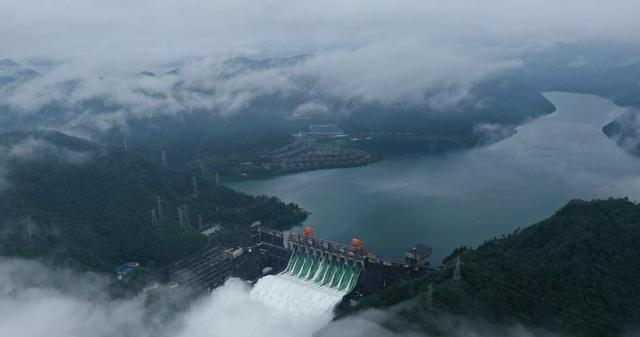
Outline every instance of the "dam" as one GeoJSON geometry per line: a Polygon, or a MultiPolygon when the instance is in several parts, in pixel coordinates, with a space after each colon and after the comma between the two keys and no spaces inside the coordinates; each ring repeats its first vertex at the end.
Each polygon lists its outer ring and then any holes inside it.
{"type": "Polygon", "coordinates": [[[312,227],[307,226],[302,233],[274,230],[256,223],[247,231],[213,237],[216,245],[174,264],[170,277],[175,284],[201,288],[210,290],[221,285],[230,277],[238,277],[255,283],[250,296],[265,303],[272,307],[310,315],[332,312],[336,305],[347,299],[352,305],[365,295],[379,292],[401,281],[424,275],[434,269],[430,266],[431,248],[420,243],[406,250],[403,261],[382,257],[366,250],[362,240],[353,237],[350,245],[335,242],[316,237],[312,227]],[[225,235],[232,236],[233,240],[221,238],[225,235]]]}
{"type": "Polygon", "coordinates": [[[350,245],[343,244],[319,238],[314,235],[312,227],[306,227],[302,233],[276,231],[266,227],[258,226],[256,230],[258,246],[273,251],[288,251],[290,257],[288,263],[279,273],[261,278],[255,285],[252,295],[276,307],[291,308],[303,312],[307,310],[314,312],[331,310],[346,297],[351,301],[357,301],[362,296],[378,292],[401,281],[424,275],[434,268],[430,267],[431,248],[422,244],[418,244],[406,250],[404,262],[382,257],[365,249],[363,240],[353,238],[350,245]],[[312,301],[317,308],[306,308],[312,301]]]}
{"type": "MultiPolygon", "coordinates": [[[[276,275],[269,275],[259,279],[252,291],[251,296],[281,310],[290,310],[304,314],[318,314],[329,313],[342,299],[346,295],[352,291],[356,285],[360,274],[363,268],[362,262],[347,255],[342,256],[331,251],[327,242],[317,242],[311,237],[312,229],[308,226],[305,230],[306,241],[302,242],[300,237],[292,233],[283,237],[283,248],[290,248],[291,254],[288,264],[283,271],[276,275]],[[326,248],[321,250],[317,245],[326,248]]],[[[272,231],[271,235],[279,235],[272,231]]]]}

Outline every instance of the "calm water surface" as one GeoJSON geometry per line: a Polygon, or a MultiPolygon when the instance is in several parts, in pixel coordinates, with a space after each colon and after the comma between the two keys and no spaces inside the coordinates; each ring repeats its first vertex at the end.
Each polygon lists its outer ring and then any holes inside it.
{"type": "Polygon", "coordinates": [[[275,195],[288,202],[295,202],[312,213],[305,223],[313,225],[319,237],[346,243],[354,236],[363,239],[367,249],[386,256],[400,257],[405,249],[419,241],[434,247],[434,261],[436,265],[456,247],[463,245],[476,246],[486,240],[534,223],[547,217],[571,199],[578,198],[586,199],[627,196],[635,200],[640,199],[640,160],[626,153],[602,133],[601,128],[625,110],[597,96],[553,92],[544,95],[557,106],[557,112],[519,127],[517,135],[487,147],[439,155],[424,155],[393,157],[367,167],[315,171],[258,181],[249,181],[230,184],[232,188],[251,194],[275,195]]]}

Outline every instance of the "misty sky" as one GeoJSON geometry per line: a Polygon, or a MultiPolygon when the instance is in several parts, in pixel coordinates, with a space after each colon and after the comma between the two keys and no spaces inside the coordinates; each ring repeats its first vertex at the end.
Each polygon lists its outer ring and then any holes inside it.
{"type": "Polygon", "coordinates": [[[225,0],[216,1],[194,0],[115,0],[109,1],[87,0],[1,0],[0,5],[0,56],[21,59],[28,57],[51,57],[64,60],[74,59],[125,66],[135,64],[160,64],[179,61],[187,57],[219,55],[275,55],[305,53],[376,46],[372,57],[386,51],[385,46],[396,49],[398,41],[407,41],[415,50],[406,51],[422,55],[429,54],[427,46],[492,42],[515,42],[547,40],[606,39],[640,41],[640,23],[637,19],[638,2],[633,0],[568,0],[564,1],[532,0],[442,1],[389,1],[369,0],[347,1],[325,0],[302,1],[284,0],[275,1],[225,0]]]}
{"type": "MultiPolygon", "coordinates": [[[[85,0],[0,0],[0,58],[11,58],[37,69],[35,60],[54,60],[56,66],[43,70],[44,76],[15,88],[0,90],[0,100],[8,105],[15,114],[31,114],[49,103],[62,104],[69,111],[76,109],[76,103],[97,97],[107,97],[124,109],[87,117],[84,111],[65,117],[65,130],[90,127],[92,133],[125,124],[127,118],[201,109],[226,113],[241,111],[256,97],[276,93],[289,93],[299,89],[296,79],[314,77],[324,98],[391,104],[402,102],[421,102],[427,92],[435,93],[428,103],[443,110],[460,102],[474,85],[490,76],[523,66],[522,57],[527,51],[541,49],[555,41],[594,40],[640,42],[640,23],[636,17],[638,2],[633,0],[606,1],[592,0],[543,1],[537,0],[433,1],[334,1],[171,0],[107,1],[85,0]],[[308,53],[314,56],[299,67],[248,73],[229,78],[220,67],[221,62],[234,56],[265,57],[288,56],[308,53]],[[133,76],[144,70],[163,72],[180,66],[180,76],[151,79],[133,76]],[[178,98],[173,96],[178,82],[183,90],[178,98]],[[83,80],[71,90],[65,85],[83,80]],[[151,99],[143,92],[153,92],[157,98],[151,99]]],[[[298,108],[329,109],[318,102],[311,101],[298,108]]]]}

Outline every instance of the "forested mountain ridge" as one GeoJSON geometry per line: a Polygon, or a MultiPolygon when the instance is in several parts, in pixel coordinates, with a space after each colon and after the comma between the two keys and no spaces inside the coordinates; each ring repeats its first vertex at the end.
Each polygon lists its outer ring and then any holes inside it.
{"type": "Polygon", "coordinates": [[[558,42],[534,51],[523,57],[524,66],[512,71],[512,76],[542,91],[565,91],[592,94],[610,98],[617,104],[625,106],[640,106],[640,85],[637,81],[640,77],[640,64],[639,60],[640,48],[637,44],[622,43],[610,41],[576,41],[574,42],[558,42]]]}
{"type": "Polygon", "coordinates": [[[636,247],[640,237],[640,205],[625,199],[587,201],[574,200],[544,221],[501,238],[492,239],[475,249],[461,247],[444,261],[445,268],[425,278],[412,281],[361,301],[362,307],[387,306],[410,299],[416,299],[402,314],[421,322],[423,329],[437,332],[436,318],[439,313],[453,313],[472,318],[483,318],[493,323],[508,324],[522,323],[530,327],[541,328],[571,336],[621,336],[633,330],[640,317],[640,264],[640,252],[636,247]],[[457,256],[460,257],[460,281],[453,280],[457,256]],[[431,304],[427,301],[430,283],[433,288],[431,304]]]}
{"type": "Polygon", "coordinates": [[[16,62],[10,59],[0,59],[0,88],[7,85],[13,84],[13,83],[26,81],[40,76],[39,73],[31,69],[22,66],[16,62]]]}
{"type": "Polygon", "coordinates": [[[203,162],[215,163],[210,172],[220,172],[231,166],[231,171],[241,171],[241,163],[265,157],[295,141],[291,134],[308,131],[311,124],[335,124],[340,126],[351,140],[338,144],[380,154],[438,152],[481,145],[511,135],[517,125],[556,110],[536,89],[504,74],[496,74],[469,84],[469,88],[424,88],[416,100],[397,100],[387,97],[371,100],[345,92],[337,92],[320,77],[307,75],[302,69],[315,58],[312,54],[285,58],[261,59],[233,58],[209,68],[198,69],[197,73],[211,71],[212,77],[199,78],[187,64],[161,76],[143,71],[124,78],[104,76],[98,79],[70,77],[49,87],[41,87],[48,74],[38,75],[36,80],[13,81],[7,90],[0,91],[0,131],[29,130],[45,126],[77,132],[103,144],[121,146],[125,138],[131,150],[159,163],[160,150],[165,150],[170,166],[181,168],[198,166],[203,162]],[[20,97],[27,90],[40,90],[43,98],[27,105],[20,97]],[[255,83],[245,92],[237,83],[255,83]],[[60,97],[52,101],[50,92],[61,92],[60,97]],[[96,87],[96,93],[82,90],[86,86],[96,87]],[[113,86],[122,87],[119,91],[112,91],[113,86]]]}
{"type": "Polygon", "coordinates": [[[163,168],[134,153],[120,149],[100,147],[87,141],[50,131],[11,133],[0,135],[0,147],[2,154],[3,189],[0,193],[0,255],[48,259],[93,270],[110,271],[118,264],[128,261],[137,261],[150,266],[164,266],[202,247],[207,241],[198,231],[219,221],[225,224],[247,226],[256,220],[277,228],[286,228],[298,224],[306,218],[306,212],[293,204],[286,204],[274,198],[248,196],[214,184],[197,175],[198,196],[193,195],[193,174],[185,171],[163,168]],[[188,220],[186,226],[180,227],[176,208],[187,204],[188,220]],[[152,208],[159,220],[154,224],[152,218],[152,208]]]}
{"type": "MultiPolygon", "coordinates": [[[[125,138],[131,150],[145,155],[153,161],[160,162],[160,151],[165,150],[170,166],[181,167],[187,166],[198,167],[202,165],[211,172],[242,171],[242,163],[248,162],[257,163],[294,141],[292,134],[308,131],[311,124],[337,124],[350,137],[330,146],[351,147],[383,155],[405,153],[439,152],[482,145],[507,137],[515,132],[515,127],[529,120],[554,112],[556,107],[536,90],[512,78],[497,77],[478,83],[462,101],[449,107],[437,109],[426,102],[388,105],[333,98],[321,96],[311,82],[306,84],[306,89],[287,94],[275,94],[257,98],[241,111],[231,115],[219,116],[208,111],[186,112],[182,114],[129,120],[125,129],[113,128],[101,139],[106,143],[119,147],[125,138]],[[323,112],[310,112],[306,115],[291,116],[310,103],[323,112]]],[[[250,71],[253,67],[242,70],[237,71],[250,71]]]]}
{"type": "Polygon", "coordinates": [[[629,109],[619,116],[614,120],[602,128],[603,133],[618,144],[620,147],[629,152],[636,155],[640,155],[640,110],[636,109],[629,109]]]}

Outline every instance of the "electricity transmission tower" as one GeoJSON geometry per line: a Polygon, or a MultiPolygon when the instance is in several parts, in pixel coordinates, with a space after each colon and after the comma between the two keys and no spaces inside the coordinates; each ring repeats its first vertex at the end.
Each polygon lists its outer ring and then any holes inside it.
{"type": "Polygon", "coordinates": [[[157,213],[155,208],[151,209],[151,219],[152,225],[153,227],[157,227],[159,222],[158,219],[157,213]]]}
{"type": "Polygon", "coordinates": [[[428,287],[426,305],[428,309],[432,309],[433,307],[433,297],[432,299],[433,291],[433,285],[431,282],[428,287]]]}
{"type": "Polygon", "coordinates": [[[166,154],[167,153],[163,150],[161,150],[161,162],[163,167],[166,168],[168,167],[167,159],[166,154]]]}
{"type": "Polygon", "coordinates": [[[196,175],[191,177],[192,191],[192,195],[194,199],[197,199],[198,197],[198,183],[196,175]]]}
{"type": "Polygon", "coordinates": [[[454,269],[453,280],[457,282],[458,282],[462,280],[461,273],[461,260],[459,255],[456,260],[455,271],[454,269]]]}
{"type": "Polygon", "coordinates": [[[163,213],[162,198],[159,196],[157,196],[156,201],[156,206],[158,218],[162,219],[164,215],[163,213]]]}

